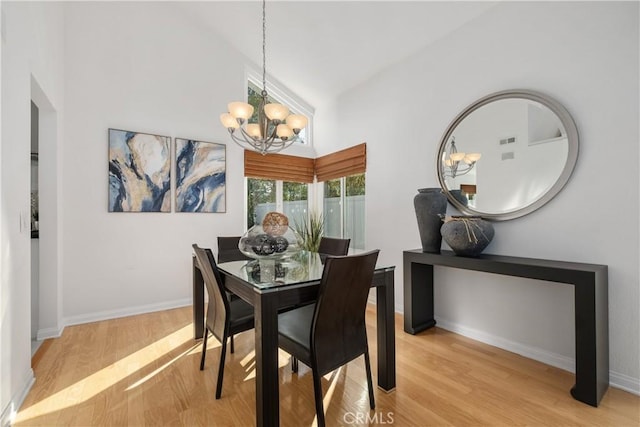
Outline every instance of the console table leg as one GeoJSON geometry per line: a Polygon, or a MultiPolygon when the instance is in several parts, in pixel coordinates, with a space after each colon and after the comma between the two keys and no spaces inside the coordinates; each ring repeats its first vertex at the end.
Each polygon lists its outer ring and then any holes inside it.
{"type": "Polygon", "coordinates": [[[571,389],[571,393],[574,398],[590,405],[597,407],[608,387],[609,380],[608,327],[608,305],[607,284],[602,285],[602,278],[595,277],[576,284],[574,288],[575,298],[576,371],[575,375],[576,381],[575,386],[571,389]]]}
{"type": "Polygon", "coordinates": [[[404,331],[411,334],[415,334],[431,327],[435,326],[436,322],[434,318],[434,292],[433,265],[416,263],[411,262],[405,254],[404,259],[404,331]]]}

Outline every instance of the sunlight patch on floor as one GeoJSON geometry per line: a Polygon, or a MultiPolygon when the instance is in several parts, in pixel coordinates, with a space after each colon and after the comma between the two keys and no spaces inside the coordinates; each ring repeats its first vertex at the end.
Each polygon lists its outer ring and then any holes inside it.
{"type": "MultiPolygon", "coordinates": [[[[178,330],[96,372],[75,383],[68,386],[30,406],[21,411],[19,417],[21,422],[52,412],[76,405],[93,397],[128,377],[152,362],[165,355],[177,347],[193,339],[193,328],[190,324],[178,330]]],[[[197,344],[169,362],[130,386],[125,390],[129,390],[143,383],[183,356],[193,351],[197,344]]]]}
{"type": "MultiPolygon", "coordinates": [[[[243,381],[248,381],[255,378],[256,374],[255,354],[255,350],[253,350],[243,358],[240,362],[244,369],[247,374],[243,381]]],[[[278,369],[279,369],[289,364],[290,357],[289,354],[281,350],[278,350],[278,369]]]]}
{"type": "Polygon", "coordinates": [[[129,391],[143,384],[150,379],[177,361],[184,356],[193,353],[194,349],[201,345],[198,343],[169,361],[163,365],[147,375],[143,378],[135,382],[125,389],[125,391],[129,391]]]}

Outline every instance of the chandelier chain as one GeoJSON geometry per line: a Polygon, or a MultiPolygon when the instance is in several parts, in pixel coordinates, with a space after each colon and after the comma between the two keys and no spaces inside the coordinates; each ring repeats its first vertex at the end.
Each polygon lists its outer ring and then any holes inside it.
{"type": "Polygon", "coordinates": [[[262,16],[262,20],[263,26],[262,24],[263,40],[262,46],[263,62],[263,73],[262,78],[263,82],[263,95],[265,95],[266,89],[266,0],[263,0],[262,16]]]}

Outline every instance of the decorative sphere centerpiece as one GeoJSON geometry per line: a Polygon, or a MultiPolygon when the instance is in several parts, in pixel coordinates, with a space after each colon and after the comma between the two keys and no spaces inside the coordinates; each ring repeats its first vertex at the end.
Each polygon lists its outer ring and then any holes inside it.
{"type": "Polygon", "coordinates": [[[261,225],[255,225],[246,232],[241,238],[238,245],[239,250],[246,256],[257,259],[277,259],[297,253],[301,248],[302,240],[296,231],[289,227],[288,219],[286,215],[276,212],[270,212],[266,214],[261,225]]]}

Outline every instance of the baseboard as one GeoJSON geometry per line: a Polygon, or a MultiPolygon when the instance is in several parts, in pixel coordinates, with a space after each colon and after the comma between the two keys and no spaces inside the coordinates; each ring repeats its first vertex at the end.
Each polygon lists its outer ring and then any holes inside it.
{"type": "Polygon", "coordinates": [[[33,370],[30,367],[25,375],[25,379],[22,386],[17,394],[13,396],[11,400],[3,410],[0,416],[0,427],[10,427],[15,416],[25,399],[28,393],[35,381],[33,370]]]}
{"type": "Polygon", "coordinates": [[[63,319],[63,325],[66,326],[89,323],[142,314],[159,311],[173,309],[187,306],[192,304],[192,299],[190,298],[183,299],[160,303],[140,306],[130,307],[114,310],[110,310],[94,313],[80,315],[67,317],[63,319]]]}
{"type": "Polygon", "coordinates": [[[610,371],[610,384],[611,386],[628,392],[640,396],[640,379],[631,377],[626,375],[610,371]]]}
{"type": "Polygon", "coordinates": [[[57,338],[61,336],[64,330],[64,326],[63,326],[59,328],[47,328],[38,330],[36,337],[37,341],[42,341],[49,338],[57,338]]]}
{"type": "Polygon", "coordinates": [[[529,346],[481,331],[439,318],[436,318],[437,326],[442,328],[473,339],[526,357],[570,372],[575,373],[575,359],[573,358],[539,349],[539,348],[529,346]]]}
{"type": "MultiPolygon", "coordinates": [[[[533,347],[528,346],[474,329],[466,327],[442,318],[436,318],[438,327],[467,337],[526,357],[570,372],[575,374],[575,359],[573,358],[546,351],[533,347]]],[[[632,377],[609,370],[609,378],[610,386],[616,388],[629,392],[636,395],[640,395],[640,379],[632,377]]]]}

